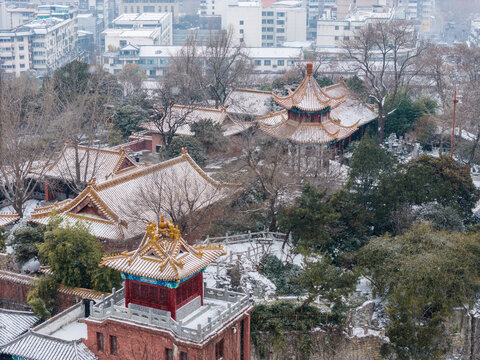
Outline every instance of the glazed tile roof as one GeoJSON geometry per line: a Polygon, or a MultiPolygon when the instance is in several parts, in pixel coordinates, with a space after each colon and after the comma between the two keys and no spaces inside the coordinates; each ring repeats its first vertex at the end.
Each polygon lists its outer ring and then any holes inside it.
{"type": "Polygon", "coordinates": [[[339,105],[345,100],[346,94],[334,97],[322,89],[313,75],[312,68],[312,63],[307,63],[307,75],[294,92],[283,98],[272,93],[274,101],[278,103],[282,107],[288,110],[295,108],[307,112],[314,112],[323,110],[327,108],[333,109],[339,105]]]}
{"type": "MultiPolygon", "coordinates": [[[[110,294],[104,293],[88,289],[73,287],[75,288],[59,285],[58,291],[65,294],[78,297],[84,299],[99,301],[102,297],[102,293],[105,297],[110,294]]],[[[8,281],[14,283],[25,285],[31,285],[33,281],[38,281],[36,277],[23,274],[16,273],[4,270],[0,270],[0,279],[8,281]]]]}
{"type": "Polygon", "coordinates": [[[33,325],[39,321],[39,318],[35,316],[33,312],[17,311],[2,309],[0,309],[0,346],[5,344],[13,340],[30,329],[33,325]]]}
{"type": "Polygon", "coordinates": [[[20,219],[20,218],[17,213],[6,212],[2,212],[1,214],[0,212],[0,227],[8,226],[8,225],[12,224],[20,219]]]}
{"type": "Polygon", "coordinates": [[[81,340],[77,340],[69,341],[60,339],[47,335],[42,334],[32,331],[28,332],[0,348],[0,353],[11,355],[18,358],[32,360],[92,360],[97,359],[96,357],[81,340]]]}
{"type": "Polygon", "coordinates": [[[305,79],[293,94],[285,98],[280,98],[272,95],[277,103],[283,106],[285,110],[269,114],[257,119],[260,129],[269,135],[277,138],[305,144],[326,144],[348,138],[361,126],[372,121],[378,116],[372,107],[361,102],[351,95],[343,79],[338,83],[322,89],[311,74],[311,67],[305,79]],[[321,122],[299,122],[289,118],[289,112],[293,107],[310,113],[328,108],[328,119],[321,122]]]}
{"type": "Polygon", "coordinates": [[[178,281],[186,278],[200,271],[219,257],[225,254],[225,252],[222,245],[190,245],[181,238],[178,227],[174,227],[171,222],[166,222],[163,216],[158,224],[152,223],[147,226],[147,232],[140,245],[137,250],[116,255],[108,256],[104,256],[100,266],[108,267],[124,273],[131,274],[138,276],[167,281],[178,281]]]}
{"type": "MultiPolygon", "coordinates": [[[[80,167],[80,181],[87,183],[94,177],[100,182],[104,181],[109,178],[127,171],[135,169],[137,165],[134,160],[129,157],[122,149],[115,150],[107,149],[101,149],[94,147],[78,146],[78,156],[80,167]]],[[[44,175],[46,177],[71,180],[76,178],[75,169],[76,158],[75,153],[75,147],[68,145],[65,146],[57,160],[47,170],[44,175]]]]}
{"type": "Polygon", "coordinates": [[[229,195],[232,189],[237,189],[236,185],[221,183],[210,178],[193,160],[185,150],[181,156],[153,165],[140,167],[99,184],[94,181],[73,200],[53,204],[49,206],[38,208],[32,213],[30,221],[42,224],[48,224],[53,210],[62,218],[71,222],[82,220],[88,225],[92,234],[99,238],[109,240],[123,240],[143,235],[146,223],[158,220],[158,212],[167,213],[174,208],[178,211],[186,212],[199,210],[212,204],[229,195]]]}
{"type": "Polygon", "coordinates": [[[351,127],[344,127],[330,120],[322,123],[300,123],[292,120],[288,120],[288,112],[285,110],[257,120],[261,129],[269,135],[280,139],[284,139],[292,141],[296,143],[311,144],[327,144],[333,141],[345,139],[355,132],[358,128],[358,124],[355,124],[351,127]]]}

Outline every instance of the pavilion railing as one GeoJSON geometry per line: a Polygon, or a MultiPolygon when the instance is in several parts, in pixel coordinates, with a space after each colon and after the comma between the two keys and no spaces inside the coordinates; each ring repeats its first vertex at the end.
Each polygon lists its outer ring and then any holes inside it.
{"type": "Polygon", "coordinates": [[[229,235],[228,233],[222,237],[208,237],[205,239],[205,243],[222,243],[227,245],[230,244],[243,243],[247,241],[254,241],[258,243],[263,241],[267,243],[273,241],[285,241],[287,236],[286,234],[278,232],[263,231],[259,232],[249,232],[248,233],[229,235]]]}
{"type": "Polygon", "coordinates": [[[165,329],[171,331],[180,338],[186,339],[199,342],[206,338],[229,321],[251,306],[250,298],[247,295],[229,291],[204,287],[204,298],[220,300],[227,302],[227,308],[223,311],[212,318],[208,317],[206,322],[199,324],[194,328],[184,326],[181,320],[177,321],[173,320],[170,315],[163,315],[150,308],[141,309],[117,305],[124,295],[123,289],[111,295],[95,306],[91,303],[90,315],[92,318],[103,319],[109,317],[124,319],[165,329]]]}

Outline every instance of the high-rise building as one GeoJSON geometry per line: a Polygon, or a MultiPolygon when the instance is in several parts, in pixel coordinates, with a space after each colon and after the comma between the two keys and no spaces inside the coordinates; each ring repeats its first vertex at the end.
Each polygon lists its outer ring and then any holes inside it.
{"type": "Polygon", "coordinates": [[[232,4],[231,3],[222,15],[222,27],[225,29],[232,29],[234,38],[237,42],[242,43],[249,47],[274,47],[281,46],[286,42],[292,42],[297,41],[302,42],[306,41],[307,35],[307,14],[306,9],[302,1],[280,1],[273,3],[268,6],[264,6],[261,2],[239,2],[232,4]]]}
{"type": "Polygon", "coordinates": [[[118,6],[118,16],[127,13],[171,13],[174,19],[178,19],[180,11],[181,1],[179,0],[118,0],[117,4],[118,6]]]}

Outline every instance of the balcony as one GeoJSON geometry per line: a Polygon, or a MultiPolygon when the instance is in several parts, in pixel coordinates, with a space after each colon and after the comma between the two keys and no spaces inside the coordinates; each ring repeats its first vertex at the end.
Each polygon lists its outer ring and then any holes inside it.
{"type": "Polygon", "coordinates": [[[223,290],[208,288],[204,287],[204,306],[199,306],[199,297],[187,304],[176,312],[178,318],[180,313],[185,307],[184,315],[180,320],[176,321],[172,319],[169,312],[159,310],[145,307],[133,304],[129,304],[128,308],[125,306],[124,289],[114,293],[94,306],[91,302],[90,317],[97,320],[112,319],[116,319],[125,320],[144,325],[148,325],[171,332],[179,338],[188,340],[200,343],[210,335],[236,317],[251,308],[252,304],[248,296],[244,294],[223,290]],[[198,306],[195,306],[194,302],[198,302],[198,306]]]}

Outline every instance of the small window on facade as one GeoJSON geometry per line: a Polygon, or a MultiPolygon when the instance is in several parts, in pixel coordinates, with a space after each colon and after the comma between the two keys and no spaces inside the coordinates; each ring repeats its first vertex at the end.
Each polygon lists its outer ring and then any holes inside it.
{"type": "Polygon", "coordinates": [[[173,360],[173,350],[168,348],[166,348],[165,351],[165,359],[168,360],[173,360]]]}
{"type": "Polygon", "coordinates": [[[97,332],[97,350],[100,351],[104,351],[104,340],[103,333],[97,332]]]}
{"type": "Polygon", "coordinates": [[[218,360],[222,360],[224,355],[224,339],[223,339],[216,343],[215,348],[215,359],[218,360]]]}
{"type": "Polygon", "coordinates": [[[240,20],[240,25],[244,25],[244,20],[240,20]]]}
{"type": "Polygon", "coordinates": [[[180,354],[180,360],[188,360],[188,356],[187,353],[182,351],[180,354]]]}
{"type": "Polygon", "coordinates": [[[114,355],[118,354],[117,353],[117,340],[116,336],[110,336],[110,353],[114,355]]]}

